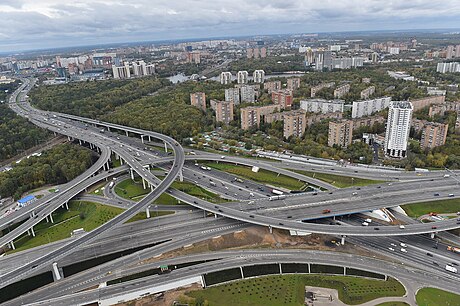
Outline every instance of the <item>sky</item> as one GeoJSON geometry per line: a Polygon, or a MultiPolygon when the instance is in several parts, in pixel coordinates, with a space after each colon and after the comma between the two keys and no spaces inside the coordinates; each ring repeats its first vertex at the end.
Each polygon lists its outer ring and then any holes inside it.
{"type": "Polygon", "coordinates": [[[0,0],[0,52],[110,43],[196,38],[275,34],[378,30],[424,29],[439,28],[460,28],[460,15],[459,0],[268,0],[85,0],[0,0]]]}

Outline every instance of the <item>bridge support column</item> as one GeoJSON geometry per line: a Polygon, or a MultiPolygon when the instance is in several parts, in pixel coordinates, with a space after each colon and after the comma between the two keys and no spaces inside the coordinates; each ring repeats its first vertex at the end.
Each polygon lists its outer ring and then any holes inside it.
{"type": "Polygon", "coordinates": [[[385,276],[384,280],[387,281],[388,280],[388,276],[387,275],[383,275],[385,276]]]}
{"type": "Polygon", "coordinates": [[[79,138],[79,144],[81,147],[82,143],[82,142],[79,138]]]}
{"type": "Polygon", "coordinates": [[[106,164],[107,170],[109,170],[110,169],[110,165],[108,161],[106,164]]]}
{"type": "Polygon", "coordinates": [[[151,136],[149,134],[148,138],[148,141],[151,142],[151,136]]]}
{"type": "Polygon", "coordinates": [[[201,275],[201,282],[202,288],[206,288],[206,286],[207,288],[205,279],[204,275],[201,275]]]}
{"type": "Polygon", "coordinates": [[[141,138],[141,142],[144,144],[144,135],[141,135],[140,138],[141,138]]]}
{"type": "Polygon", "coordinates": [[[66,201],[65,204],[67,210],[69,210],[68,201],[66,201]]]}
{"type": "Polygon", "coordinates": [[[345,265],[344,267],[344,271],[343,275],[346,276],[346,269],[347,269],[345,265]]]}
{"type": "Polygon", "coordinates": [[[269,231],[271,235],[273,232],[272,226],[269,226],[269,231]]]}
{"type": "Polygon", "coordinates": [[[153,189],[154,189],[152,184],[150,184],[151,191],[153,191],[153,189]]]}
{"type": "Polygon", "coordinates": [[[435,233],[433,232],[431,233],[430,234],[430,238],[433,239],[435,238],[435,233]]]}
{"type": "Polygon", "coordinates": [[[217,220],[218,216],[215,212],[214,214],[215,220],[216,218],[217,220]]]}
{"type": "Polygon", "coordinates": [[[146,211],[146,217],[149,218],[150,218],[150,206],[151,205],[147,206],[146,211]]]}
{"type": "Polygon", "coordinates": [[[127,138],[129,136],[128,131],[125,131],[127,138]]]}
{"type": "Polygon", "coordinates": [[[123,160],[120,156],[119,158],[120,162],[120,165],[123,165],[123,160]]]}
{"type": "Polygon", "coordinates": [[[71,141],[71,137],[69,135],[68,137],[68,141],[71,141]]]}
{"type": "Polygon", "coordinates": [[[179,173],[179,178],[180,182],[183,182],[184,178],[183,180],[183,173],[181,169],[179,173]]]}
{"type": "Polygon", "coordinates": [[[30,229],[32,236],[35,237],[36,236],[34,231],[33,227],[33,225],[30,229]]]}
{"type": "Polygon", "coordinates": [[[107,129],[110,133],[110,127],[107,126],[107,129]]]}
{"type": "Polygon", "coordinates": [[[13,250],[15,250],[15,247],[13,241],[10,241],[10,248],[13,250]]]}
{"type": "Polygon", "coordinates": [[[280,173],[277,173],[277,177],[281,176],[280,175],[280,173]]]}
{"type": "Polygon", "coordinates": [[[345,243],[345,237],[347,236],[342,236],[341,239],[341,245],[344,245],[345,243]]]}
{"type": "Polygon", "coordinates": [[[55,261],[52,265],[53,272],[53,276],[55,281],[59,281],[62,278],[59,272],[59,270],[56,262],[55,261]]]}
{"type": "Polygon", "coordinates": [[[279,265],[279,268],[280,274],[283,274],[282,269],[281,263],[277,264],[279,265]]]}
{"type": "Polygon", "coordinates": [[[308,273],[311,273],[311,265],[312,264],[308,263],[308,273]]]}
{"type": "Polygon", "coordinates": [[[134,180],[134,172],[132,168],[130,168],[130,175],[132,180],[134,180]]]}
{"type": "Polygon", "coordinates": [[[53,216],[52,218],[52,213],[50,213],[49,217],[50,215],[50,219],[51,223],[54,223],[53,216]]]}
{"type": "Polygon", "coordinates": [[[46,217],[46,221],[48,224],[49,220],[48,216],[46,216],[46,217]]]}
{"type": "Polygon", "coordinates": [[[143,189],[146,189],[146,186],[144,178],[142,178],[143,189]]]}
{"type": "Polygon", "coordinates": [[[240,271],[242,279],[246,278],[244,276],[244,275],[242,267],[240,265],[240,271]]]}
{"type": "Polygon", "coordinates": [[[166,142],[164,143],[165,147],[165,152],[167,153],[168,152],[167,149],[167,143],[166,142]]]}
{"type": "Polygon", "coordinates": [[[57,132],[52,132],[54,133],[54,136],[58,135],[55,133],[57,132]]]}

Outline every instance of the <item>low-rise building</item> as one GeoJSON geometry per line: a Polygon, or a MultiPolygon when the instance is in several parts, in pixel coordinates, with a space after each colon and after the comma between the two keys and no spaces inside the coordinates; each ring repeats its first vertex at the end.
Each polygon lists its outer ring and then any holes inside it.
{"type": "Polygon", "coordinates": [[[375,86],[371,86],[361,91],[360,94],[361,99],[364,100],[368,99],[370,96],[374,94],[375,90],[375,86]]]}

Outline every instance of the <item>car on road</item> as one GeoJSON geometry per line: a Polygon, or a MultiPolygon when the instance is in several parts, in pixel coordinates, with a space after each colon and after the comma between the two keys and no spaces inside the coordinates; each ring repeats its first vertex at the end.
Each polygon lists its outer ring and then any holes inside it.
{"type": "Polygon", "coordinates": [[[388,249],[391,251],[395,251],[395,249],[390,247],[388,249]]]}
{"type": "Polygon", "coordinates": [[[440,196],[440,194],[438,193],[434,193],[434,196],[440,196]]]}
{"type": "Polygon", "coordinates": [[[429,253],[426,253],[427,256],[432,257],[433,257],[433,254],[429,253]]]}
{"type": "Polygon", "coordinates": [[[405,229],[405,226],[404,225],[400,225],[399,228],[401,229],[405,229]]]}
{"type": "Polygon", "coordinates": [[[448,197],[452,197],[456,196],[452,193],[448,195],[448,197]]]}
{"type": "Polygon", "coordinates": [[[324,214],[332,213],[331,212],[331,210],[329,209],[325,209],[321,212],[324,214]]]}
{"type": "Polygon", "coordinates": [[[404,253],[407,253],[407,250],[405,248],[401,248],[400,251],[404,253]]]}
{"type": "Polygon", "coordinates": [[[437,229],[437,226],[432,226],[431,229],[437,229]]]}

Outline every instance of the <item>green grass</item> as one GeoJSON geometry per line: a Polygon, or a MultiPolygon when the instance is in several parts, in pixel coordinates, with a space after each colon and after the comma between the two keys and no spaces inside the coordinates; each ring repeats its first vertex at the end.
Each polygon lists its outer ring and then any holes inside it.
{"type": "Polygon", "coordinates": [[[207,300],[210,306],[215,305],[223,306],[238,305],[252,306],[261,305],[267,306],[290,305],[294,306],[303,305],[305,293],[305,286],[311,286],[337,289],[342,302],[350,305],[363,303],[380,297],[395,296],[403,296],[405,293],[405,288],[397,281],[391,278],[387,281],[345,276],[294,275],[275,275],[277,276],[261,277],[239,281],[187,293],[189,296],[202,301],[207,300]]]}
{"type": "MultiPolygon", "coordinates": [[[[16,249],[8,252],[11,253],[20,251],[67,238],[69,238],[73,230],[81,228],[88,232],[105,223],[119,214],[124,211],[123,209],[91,202],[81,201],[69,201],[69,211],[64,208],[60,208],[53,213],[53,217],[54,223],[43,221],[36,225],[34,229],[36,236],[30,236],[26,233],[16,240],[14,242],[16,249]]],[[[126,222],[131,222],[146,219],[146,213],[142,211],[126,222]]],[[[175,213],[168,211],[158,212],[159,216],[175,213]]],[[[151,217],[157,216],[156,212],[152,212],[151,217]]]]}
{"type": "MultiPolygon", "coordinates": [[[[137,213],[134,217],[133,217],[126,222],[126,223],[130,223],[133,222],[147,219],[147,216],[145,211],[137,213]]],[[[152,212],[151,210],[150,216],[151,214],[151,218],[167,215],[174,214],[174,211],[156,211],[152,212]]]]}
{"type": "Polygon", "coordinates": [[[417,292],[416,299],[418,306],[445,306],[450,305],[448,306],[460,305],[460,295],[433,288],[423,288],[417,292]]]}
{"type": "Polygon", "coordinates": [[[417,218],[423,215],[428,214],[431,212],[444,213],[455,213],[460,211],[460,199],[449,199],[445,200],[431,201],[405,205],[401,206],[407,214],[411,217],[417,218]]]}
{"type": "Polygon", "coordinates": [[[410,305],[404,302],[384,302],[386,303],[381,303],[375,306],[410,306],[410,305]]]}
{"type": "Polygon", "coordinates": [[[213,203],[219,203],[226,202],[226,200],[222,198],[218,195],[203,188],[192,183],[188,182],[179,182],[175,181],[172,185],[172,187],[191,195],[213,203]]]}
{"type": "Polygon", "coordinates": [[[221,162],[222,163],[207,163],[206,165],[212,168],[236,175],[246,179],[252,180],[264,184],[268,184],[273,186],[277,186],[291,190],[300,190],[306,186],[306,183],[290,177],[283,175],[278,175],[273,172],[261,169],[256,173],[251,170],[251,168],[244,166],[230,164],[221,162]]]}
{"type": "Polygon", "coordinates": [[[311,177],[318,179],[339,188],[343,188],[355,186],[366,186],[372,184],[378,184],[383,183],[386,181],[376,180],[364,179],[360,178],[343,176],[331,174],[319,173],[309,171],[299,170],[292,170],[292,171],[311,177]]]}
{"type": "Polygon", "coordinates": [[[128,178],[116,184],[114,188],[115,193],[119,196],[130,200],[134,198],[138,199],[139,201],[140,196],[144,196],[150,192],[150,188],[143,189],[142,181],[135,180],[137,181],[132,181],[132,180],[128,178]]]}

